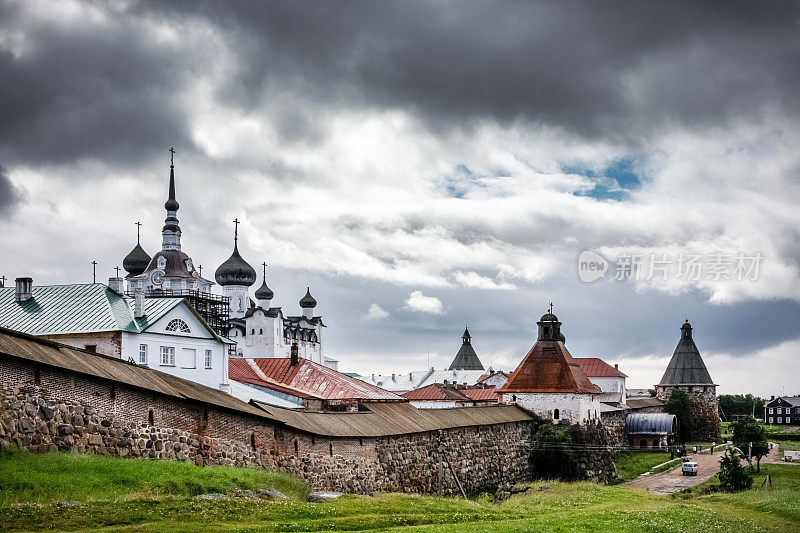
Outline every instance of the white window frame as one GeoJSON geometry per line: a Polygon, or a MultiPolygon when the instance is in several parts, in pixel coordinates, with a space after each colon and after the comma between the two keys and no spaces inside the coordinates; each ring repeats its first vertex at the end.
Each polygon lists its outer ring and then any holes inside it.
{"type": "Polygon", "coordinates": [[[139,363],[142,364],[147,364],[148,362],[148,345],[146,344],[140,344],[139,347],[139,363]]]}
{"type": "Polygon", "coordinates": [[[165,332],[176,333],[191,334],[191,329],[186,321],[181,318],[172,318],[168,323],[165,328],[165,332]]]}
{"type": "Polygon", "coordinates": [[[774,409],[773,408],[769,408],[769,414],[773,414],[774,413],[774,409]]]}
{"type": "Polygon", "coordinates": [[[782,424],[783,422],[783,418],[781,417],[777,417],[777,422],[778,424],[782,424]]]}
{"type": "Polygon", "coordinates": [[[175,348],[172,346],[160,346],[160,366],[175,366],[175,348]]]}
{"type": "Polygon", "coordinates": [[[774,423],[773,420],[774,420],[773,417],[769,417],[769,424],[773,424],[774,423]]]}
{"type": "Polygon", "coordinates": [[[211,349],[206,349],[205,352],[205,361],[204,367],[207,369],[212,369],[213,353],[211,349]]]}

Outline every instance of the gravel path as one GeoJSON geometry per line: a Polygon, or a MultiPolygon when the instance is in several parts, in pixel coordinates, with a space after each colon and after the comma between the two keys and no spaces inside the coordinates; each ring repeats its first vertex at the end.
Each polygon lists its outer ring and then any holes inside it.
{"type": "Polygon", "coordinates": [[[625,486],[647,490],[653,493],[662,495],[671,494],[697,485],[709,479],[719,471],[719,460],[722,452],[718,451],[714,455],[696,454],[689,456],[690,460],[698,463],[699,471],[696,476],[683,476],[679,462],[676,468],[667,472],[649,475],[645,473],[635,479],[622,484],[625,486]]]}

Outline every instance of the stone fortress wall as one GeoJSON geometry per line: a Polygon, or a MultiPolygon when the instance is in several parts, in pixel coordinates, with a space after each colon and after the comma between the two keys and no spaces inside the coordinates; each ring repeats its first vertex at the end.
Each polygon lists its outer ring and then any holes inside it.
{"type": "Polygon", "coordinates": [[[304,478],[312,489],[367,494],[392,491],[449,495],[460,494],[459,481],[466,492],[494,491],[498,485],[531,480],[529,457],[530,436],[537,423],[533,420],[372,438],[331,438],[296,430],[262,417],[192,401],[181,401],[142,389],[2,355],[0,359],[0,444],[37,452],[60,451],[193,462],[199,465],[231,465],[280,469],[304,478]]]}

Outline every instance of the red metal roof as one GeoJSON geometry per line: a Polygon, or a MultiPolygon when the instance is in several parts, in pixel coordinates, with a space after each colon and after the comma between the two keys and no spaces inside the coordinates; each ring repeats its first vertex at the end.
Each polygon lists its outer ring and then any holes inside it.
{"type": "Polygon", "coordinates": [[[478,388],[474,389],[464,389],[460,391],[466,395],[474,401],[491,401],[498,402],[498,397],[496,389],[492,388],[478,388]]]}
{"type": "Polygon", "coordinates": [[[505,384],[498,390],[505,392],[575,393],[592,394],[597,394],[602,391],[591,382],[561,341],[547,340],[539,340],[532,348],[505,384]]]}
{"type": "Polygon", "coordinates": [[[281,391],[301,397],[307,397],[331,400],[347,399],[400,401],[404,399],[393,393],[351,377],[306,359],[300,358],[297,365],[291,365],[290,358],[234,358],[229,360],[229,378],[239,382],[265,387],[274,390],[285,389],[281,391]]]}
{"type": "Polygon", "coordinates": [[[464,391],[456,389],[455,387],[438,383],[434,383],[405,393],[402,396],[410,400],[430,400],[453,401],[468,401],[471,399],[463,393],[464,391]]]}
{"type": "Polygon", "coordinates": [[[590,358],[575,358],[579,365],[586,375],[588,377],[616,377],[627,378],[628,376],[599,358],[592,357],[590,358]]]}

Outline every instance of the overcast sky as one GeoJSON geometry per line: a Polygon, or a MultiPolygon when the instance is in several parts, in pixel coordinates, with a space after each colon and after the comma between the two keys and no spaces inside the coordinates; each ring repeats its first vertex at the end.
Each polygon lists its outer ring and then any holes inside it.
{"type": "Polygon", "coordinates": [[[800,6],[795,2],[200,2],[0,1],[0,15],[0,274],[10,278],[31,275],[35,284],[91,282],[91,260],[98,261],[98,277],[105,281],[135,243],[137,219],[142,222],[142,245],[151,255],[160,248],[170,148],[174,146],[183,248],[209,274],[231,253],[234,217],[241,219],[240,251],[255,268],[266,260],[273,302],[295,315],[308,284],[326,324],[325,349],[345,371],[398,372],[450,365],[466,323],[483,364],[511,371],[535,342],[537,320],[552,300],[573,357],[598,356],[621,365],[631,387],[648,387],[659,381],[686,318],[720,392],[800,393],[800,43],[800,6]],[[582,257],[608,270],[591,284],[581,280],[578,257],[582,257]]]}

